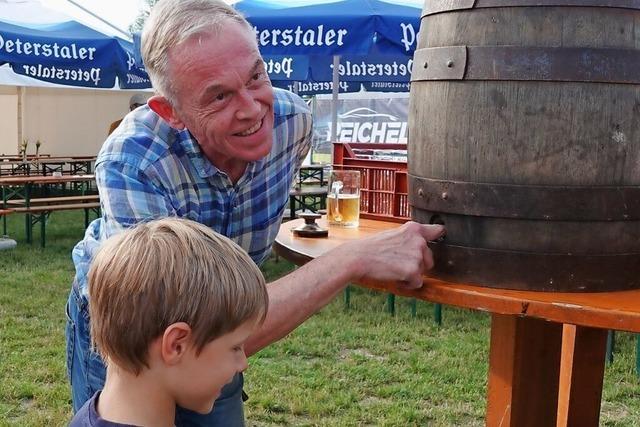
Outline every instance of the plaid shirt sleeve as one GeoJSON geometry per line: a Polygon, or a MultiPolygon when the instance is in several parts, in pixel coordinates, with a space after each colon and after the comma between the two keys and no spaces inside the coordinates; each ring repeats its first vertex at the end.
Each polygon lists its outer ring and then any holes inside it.
{"type": "Polygon", "coordinates": [[[297,163],[298,169],[306,157],[312,145],[313,133],[313,125],[311,116],[309,115],[308,120],[304,120],[305,128],[307,131],[305,135],[301,141],[297,145],[297,152],[298,161],[297,163]]]}
{"type": "Polygon", "coordinates": [[[108,237],[125,228],[130,227],[143,220],[171,216],[175,215],[175,210],[170,206],[166,197],[141,170],[125,162],[113,161],[107,161],[99,164],[96,168],[95,173],[102,203],[103,227],[102,232],[104,237],[108,237]]]}

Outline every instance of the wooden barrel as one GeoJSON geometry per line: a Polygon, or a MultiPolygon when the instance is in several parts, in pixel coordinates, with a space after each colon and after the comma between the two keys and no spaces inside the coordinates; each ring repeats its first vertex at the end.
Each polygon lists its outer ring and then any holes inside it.
{"type": "Polygon", "coordinates": [[[442,279],[501,288],[552,291],[607,291],[640,288],[640,0],[427,0],[423,11],[418,47],[414,57],[410,100],[409,147],[409,201],[414,219],[423,223],[444,223],[448,229],[445,241],[432,245],[436,262],[434,275],[442,279]]]}

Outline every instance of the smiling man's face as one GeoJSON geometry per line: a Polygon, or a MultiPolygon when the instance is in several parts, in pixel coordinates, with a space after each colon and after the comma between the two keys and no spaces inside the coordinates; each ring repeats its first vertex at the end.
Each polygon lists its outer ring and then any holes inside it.
{"type": "Polygon", "coordinates": [[[169,70],[176,101],[175,112],[180,121],[195,137],[207,158],[218,168],[236,180],[242,175],[248,162],[260,159],[268,154],[272,146],[273,114],[273,91],[253,34],[239,23],[229,21],[223,25],[219,34],[203,34],[194,36],[169,52],[169,70]]]}

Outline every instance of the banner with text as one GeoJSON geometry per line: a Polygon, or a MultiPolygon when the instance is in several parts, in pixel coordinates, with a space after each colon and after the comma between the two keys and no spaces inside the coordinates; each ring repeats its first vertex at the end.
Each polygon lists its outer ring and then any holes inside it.
{"type": "MultiPolygon", "coordinates": [[[[352,142],[398,144],[406,144],[408,129],[407,125],[408,115],[408,94],[400,96],[388,97],[368,97],[366,93],[344,99],[339,99],[337,106],[338,115],[337,130],[337,142],[352,142]]],[[[314,147],[315,152],[331,153],[331,114],[332,100],[328,97],[317,97],[313,105],[314,123],[313,131],[314,147]]]]}
{"type": "Polygon", "coordinates": [[[420,24],[420,17],[423,4],[422,0],[241,0],[233,6],[244,15],[253,27],[262,54],[334,55],[359,54],[412,55],[415,48],[416,34],[420,24]]]}
{"type": "MultiPolygon", "coordinates": [[[[408,83],[410,79],[413,61],[410,56],[389,55],[345,55],[340,57],[340,63],[338,69],[338,73],[341,81],[373,82],[373,81],[396,82],[408,83]]],[[[311,57],[311,72],[313,80],[322,81],[331,81],[333,73],[333,58],[317,56],[311,57]]]]}
{"type": "Polygon", "coordinates": [[[45,7],[38,2],[10,2],[0,7],[0,64],[9,64],[14,73],[52,83],[64,85],[97,88],[112,88],[119,77],[121,87],[141,88],[150,86],[146,73],[135,64],[133,44],[120,38],[102,33],[80,23],[63,14],[45,7]]]}

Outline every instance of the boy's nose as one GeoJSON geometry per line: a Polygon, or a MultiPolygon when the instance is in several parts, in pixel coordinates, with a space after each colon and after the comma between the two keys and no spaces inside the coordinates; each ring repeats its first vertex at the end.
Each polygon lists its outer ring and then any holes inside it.
{"type": "Polygon", "coordinates": [[[239,360],[238,368],[238,372],[242,372],[246,370],[248,367],[248,361],[246,356],[244,352],[243,351],[241,358],[241,360],[239,360]]]}

